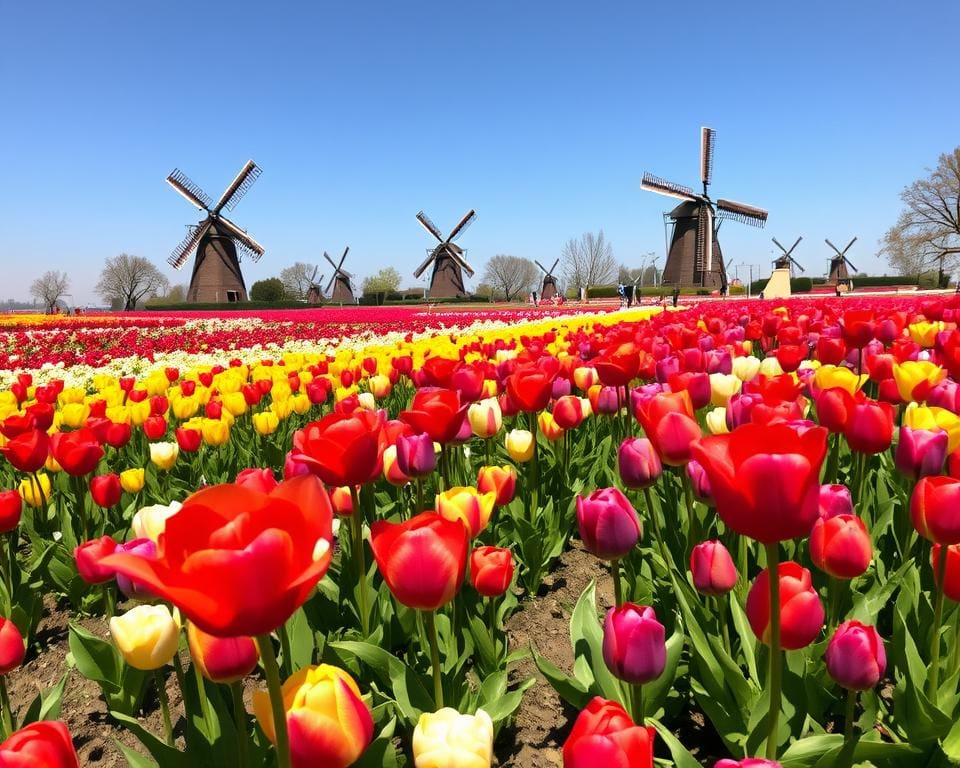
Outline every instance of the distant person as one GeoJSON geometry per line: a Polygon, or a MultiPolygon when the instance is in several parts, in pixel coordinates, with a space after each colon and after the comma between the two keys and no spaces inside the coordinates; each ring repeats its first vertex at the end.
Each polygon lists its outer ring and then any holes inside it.
{"type": "Polygon", "coordinates": [[[631,285],[624,285],[624,294],[626,302],[626,305],[628,308],[632,306],[634,297],[635,286],[631,285]]]}
{"type": "Polygon", "coordinates": [[[537,291],[533,291],[532,294],[532,298],[533,304],[534,306],[538,306],[538,299],[539,299],[537,291]]]}
{"type": "Polygon", "coordinates": [[[675,286],[673,290],[672,297],[672,301],[673,307],[677,307],[680,294],[680,290],[679,286],[675,286]]]}

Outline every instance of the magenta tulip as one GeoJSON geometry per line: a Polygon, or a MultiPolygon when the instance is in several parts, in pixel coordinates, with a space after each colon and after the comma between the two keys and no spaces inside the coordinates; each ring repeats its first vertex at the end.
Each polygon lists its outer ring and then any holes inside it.
{"type": "Polygon", "coordinates": [[[875,627],[863,624],[857,621],[847,621],[840,625],[830,640],[825,653],[826,668],[829,674],[839,685],[849,690],[862,691],[875,687],[883,676],[886,668],[886,656],[883,642],[875,627]]]}
{"type": "Polygon", "coordinates": [[[618,466],[621,479],[624,485],[629,488],[640,489],[647,488],[656,483],[662,473],[662,463],[651,442],[646,438],[628,438],[622,442],[618,451],[618,466]]]}
{"type": "Polygon", "coordinates": [[[578,496],[576,503],[579,532],[585,546],[591,553],[604,560],[616,560],[625,556],[637,545],[641,532],[641,525],[636,512],[624,494],[616,488],[604,488],[595,491],[587,497],[578,496]]]}
{"type": "Polygon", "coordinates": [[[663,672],[666,662],[665,629],[657,619],[653,608],[627,602],[617,608],[612,608],[608,611],[604,624],[603,655],[606,666],[615,677],[631,684],[640,685],[656,680],[663,672]]]}
{"type": "Polygon", "coordinates": [[[694,586],[701,594],[715,596],[727,593],[734,588],[738,580],[738,573],[728,550],[719,540],[703,542],[695,546],[691,554],[690,565],[694,586]]]}

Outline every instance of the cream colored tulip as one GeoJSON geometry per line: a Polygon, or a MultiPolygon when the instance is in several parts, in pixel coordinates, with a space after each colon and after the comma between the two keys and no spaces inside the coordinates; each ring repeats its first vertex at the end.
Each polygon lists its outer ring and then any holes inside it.
{"type": "Polygon", "coordinates": [[[464,715],[451,708],[444,708],[434,713],[422,713],[413,734],[412,747],[416,768],[487,768],[491,765],[493,748],[493,724],[489,715],[482,709],[478,709],[476,715],[464,715]]]}
{"type": "Polygon", "coordinates": [[[522,463],[528,462],[533,458],[534,450],[534,439],[532,434],[529,430],[515,429],[507,433],[505,441],[505,446],[509,455],[515,462],[522,463]]]}
{"type": "Polygon", "coordinates": [[[131,526],[137,538],[148,538],[156,543],[159,539],[160,534],[164,532],[167,520],[178,512],[183,505],[177,501],[173,501],[168,505],[157,504],[141,508],[134,516],[131,526]]]}
{"type": "Polygon", "coordinates": [[[783,373],[783,370],[776,357],[765,357],[760,365],[759,373],[765,376],[770,377],[779,375],[783,373]]]}
{"type": "Polygon", "coordinates": [[[161,442],[159,443],[151,443],[149,447],[150,451],[150,458],[152,463],[162,470],[168,470],[172,468],[176,462],[179,452],[179,445],[175,442],[161,442]]]}
{"type": "Polygon", "coordinates": [[[706,415],[706,424],[711,434],[715,435],[720,434],[724,434],[729,432],[726,419],[726,408],[721,406],[711,409],[706,415]]]}
{"type": "Polygon", "coordinates": [[[741,379],[732,374],[714,373],[709,376],[711,388],[711,403],[716,407],[725,406],[730,398],[734,395],[739,392],[742,384],[741,379]]]}
{"type": "Polygon", "coordinates": [[[761,361],[752,355],[746,356],[734,357],[732,361],[732,373],[742,381],[749,381],[756,377],[760,371],[761,361]]]}
{"type": "Polygon", "coordinates": [[[109,623],[111,635],[115,644],[126,662],[137,669],[148,671],[158,669],[171,661],[179,646],[180,623],[178,619],[171,614],[169,608],[163,604],[154,605],[140,604],[120,616],[113,617],[109,623]]]}

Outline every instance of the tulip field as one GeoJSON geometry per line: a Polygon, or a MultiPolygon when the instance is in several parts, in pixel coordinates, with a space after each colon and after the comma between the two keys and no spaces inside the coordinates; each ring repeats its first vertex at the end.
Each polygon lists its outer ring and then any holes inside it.
{"type": "Polygon", "coordinates": [[[253,313],[0,315],[0,766],[134,766],[521,768],[852,768],[936,768],[960,761],[960,296],[707,300],[677,309],[569,307],[519,309],[333,308],[253,313]]]}

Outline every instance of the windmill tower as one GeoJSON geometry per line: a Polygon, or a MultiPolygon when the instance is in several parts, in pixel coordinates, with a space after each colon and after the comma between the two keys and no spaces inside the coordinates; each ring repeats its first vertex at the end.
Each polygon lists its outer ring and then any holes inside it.
{"type": "Polygon", "coordinates": [[[789,249],[785,249],[775,237],[772,238],[773,243],[781,250],[783,255],[775,259],[772,264],[774,269],[788,269],[792,278],[794,267],[801,272],[805,272],[804,268],[792,257],[792,253],[803,238],[800,236],[789,249]]]}
{"type": "Polygon", "coordinates": [[[727,278],[717,234],[721,220],[731,219],[762,228],[768,217],[768,211],[722,198],[715,202],[709,197],[708,190],[712,175],[715,130],[704,126],[701,130],[701,178],[704,193],[698,195],[691,188],[645,173],[641,185],[643,189],[684,201],[668,214],[673,223],[673,230],[662,278],[662,284],[711,288],[726,292],[727,278]]]}
{"type": "Polygon", "coordinates": [[[542,285],[541,296],[541,300],[549,300],[554,298],[558,293],[556,279],[553,273],[559,262],[558,258],[548,271],[539,261],[534,260],[536,265],[541,269],[544,274],[542,285]]]}
{"type": "Polygon", "coordinates": [[[842,282],[846,282],[850,280],[850,275],[848,268],[854,272],[858,271],[856,267],[850,262],[846,255],[851,247],[857,239],[855,236],[841,252],[828,238],[824,240],[836,254],[830,258],[829,278],[827,282],[835,284],[842,282]]]}
{"type": "Polygon", "coordinates": [[[315,265],[312,274],[308,281],[309,286],[305,296],[306,301],[311,304],[318,304],[322,303],[323,297],[323,293],[320,286],[324,278],[322,274],[318,280],[317,275],[319,267],[315,265]]]}
{"type": "Polygon", "coordinates": [[[436,238],[439,244],[429,249],[427,258],[413,274],[418,279],[432,262],[433,268],[428,296],[432,298],[439,297],[462,297],[467,295],[464,283],[463,272],[472,277],[475,271],[465,260],[465,250],[454,242],[476,218],[476,212],[471,209],[454,228],[445,240],[438,229],[422,210],[415,216],[423,227],[436,238]]]}
{"type": "Polygon", "coordinates": [[[323,255],[334,268],[334,272],[326,288],[326,292],[330,293],[332,287],[331,301],[343,304],[351,304],[355,303],[355,298],[351,283],[352,274],[342,268],[349,249],[348,245],[344,251],[338,264],[335,264],[326,251],[323,255]]]}
{"type": "Polygon", "coordinates": [[[214,206],[210,197],[177,168],[165,180],[189,202],[206,212],[207,216],[198,225],[190,227],[188,234],[167,260],[176,269],[180,270],[195,250],[195,260],[187,297],[189,302],[224,302],[247,301],[247,294],[240,266],[240,259],[245,256],[256,263],[264,253],[264,248],[238,226],[221,214],[224,207],[232,211],[260,175],[262,170],[250,159],[245,165],[214,206]]]}

